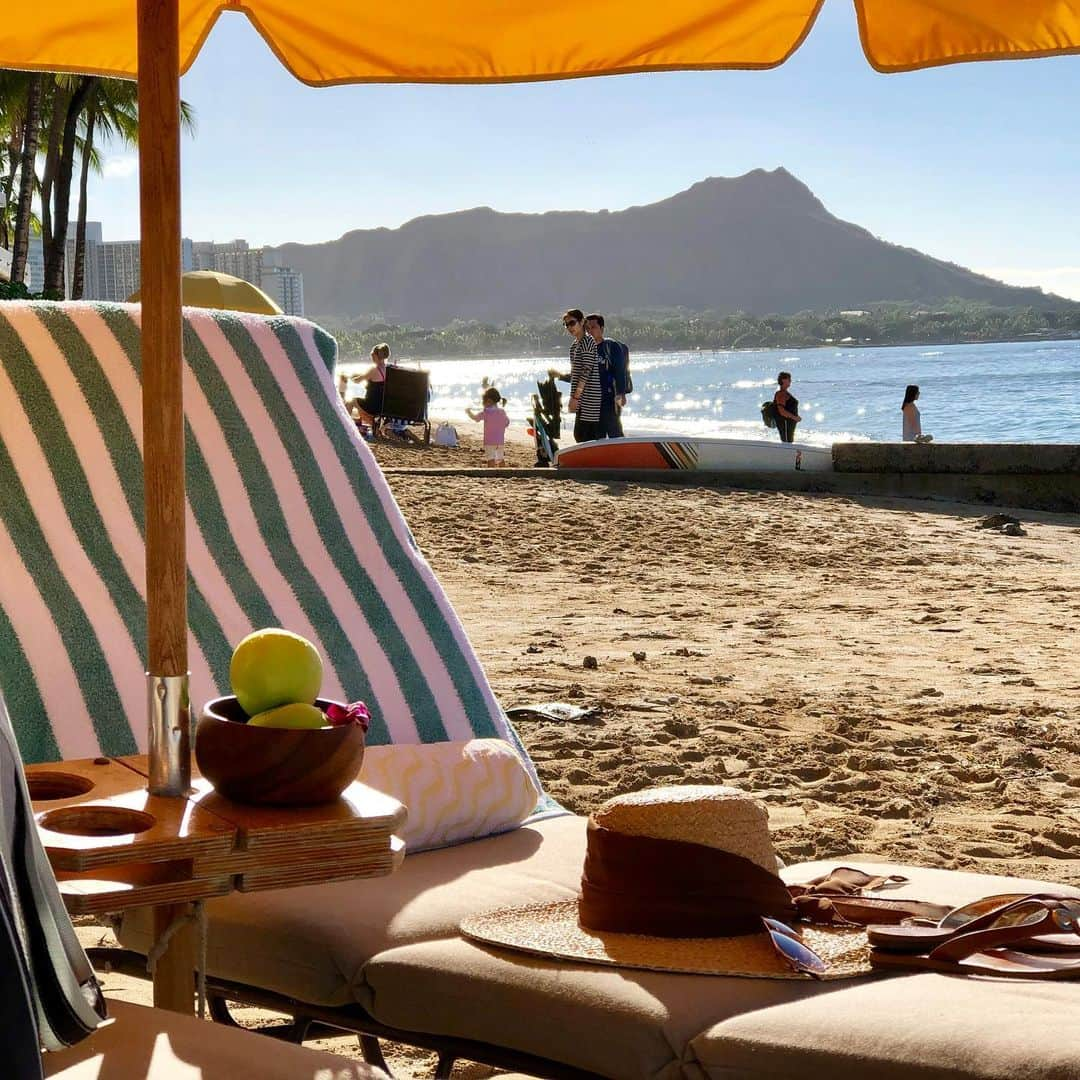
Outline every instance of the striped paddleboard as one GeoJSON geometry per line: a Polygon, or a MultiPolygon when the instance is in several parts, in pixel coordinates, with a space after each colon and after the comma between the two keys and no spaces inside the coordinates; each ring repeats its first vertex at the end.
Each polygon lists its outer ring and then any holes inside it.
{"type": "Polygon", "coordinates": [[[583,442],[560,450],[555,461],[560,469],[634,470],[684,470],[704,472],[739,472],[800,470],[818,472],[833,471],[831,449],[800,443],[767,442],[763,440],[658,436],[639,436],[583,442]]]}

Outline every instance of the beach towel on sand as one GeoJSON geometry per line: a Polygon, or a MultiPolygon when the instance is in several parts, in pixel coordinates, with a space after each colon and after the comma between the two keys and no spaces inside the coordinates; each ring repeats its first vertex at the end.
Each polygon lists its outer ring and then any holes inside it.
{"type": "MultiPolygon", "coordinates": [[[[228,690],[231,647],[254,628],[280,625],[311,639],[325,659],[324,698],[367,701],[372,714],[371,743],[428,742],[500,737],[520,746],[439,583],[418,550],[381,472],[339,399],[333,380],[337,346],[328,334],[302,319],[184,309],[189,645],[192,707],[228,690]]],[[[23,757],[30,762],[138,752],[146,749],[144,534],[139,306],[27,302],[0,305],[0,612],[0,687],[7,695],[23,757]]]]}

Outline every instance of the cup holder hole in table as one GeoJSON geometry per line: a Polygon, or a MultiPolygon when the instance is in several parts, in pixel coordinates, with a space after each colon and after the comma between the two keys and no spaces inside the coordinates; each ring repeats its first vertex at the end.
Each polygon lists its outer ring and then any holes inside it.
{"type": "Polygon", "coordinates": [[[99,837],[118,836],[144,832],[154,825],[156,819],[151,815],[140,811],[119,807],[86,805],[61,808],[45,813],[40,819],[40,824],[47,830],[71,835],[99,837]]]}
{"type": "Polygon", "coordinates": [[[59,772],[35,772],[26,777],[31,800],[36,801],[47,801],[71,798],[88,793],[95,785],[87,778],[74,774],[59,772]]]}

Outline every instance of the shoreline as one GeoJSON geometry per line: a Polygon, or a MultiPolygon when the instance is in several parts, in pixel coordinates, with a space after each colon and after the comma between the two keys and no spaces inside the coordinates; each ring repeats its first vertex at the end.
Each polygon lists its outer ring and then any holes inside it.
{"type": "MultiPolygon", "coordinates": [[[[1001,344],[1031,344],[1080,341],[1080,333],[1070,335],[1046,337],[1003,337],[974,340],[961,340],[892,342],[822,343],[803,345],[749,346],[731,346],[723,347],[690,345],[674,349],[654,348],[633,349],[633,355],[649,355],[693,352],[748,353],[826,349],[846,350],[855,349],[971,346],[1001,344]]],[[[506,351],[455,353],[413,353],[401,358],[407,362],[518,359],[537,359],[559,357],[565,360],[566,348],[553,349],[549,351],[516,351],[509,355],[506,351]]],[[[370,365],[368,358],[360,355],[353,358],[338,358],[337,365],[370,365]]],[[[332,336],[341,331],[327,330],[332,336]]]]}

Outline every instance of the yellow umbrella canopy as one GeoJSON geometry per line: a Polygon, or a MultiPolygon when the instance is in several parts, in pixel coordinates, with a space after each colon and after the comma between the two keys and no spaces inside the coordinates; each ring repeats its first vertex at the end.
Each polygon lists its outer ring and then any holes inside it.
{"type": "MultiPolygon", "coordinates": [[[[253,284],[243,279],[230,275],[213,271],[192,271],[183,274],[181,285],[182,302],[185,306],[236,311],[267,315],[282,314],[282,310],[271,297],[253,284]]],[[[129,302],[139,302],[141,290],[137,290],[128,298],[129,302]]]]}
{"type": "MultiPolygon", "coordinates": [[[[799,46],[820,10],[821,0],[603,0],[432,0],[396,0],[392,3],[345,0],[244,0],[243,5],[212,0],[179,0],[179,51],[182,70],[191,64],[222,9],[242,9],[286,67],[301,81],[314,85],[369,81],[488,81],[554,78],[661,69],[770,67],[780,64],[799,46]]],[[[1080,0],[855,0],[865,53],[875,69],[892,72],[961,61],[1047,55],[1080,50],[1080,0]]],[[[131,0],[51,0],[20,12],[17,27],[2,48],[1,63],[7,66],[134,76],[138,70],[135,7],[131,0]]]]}

